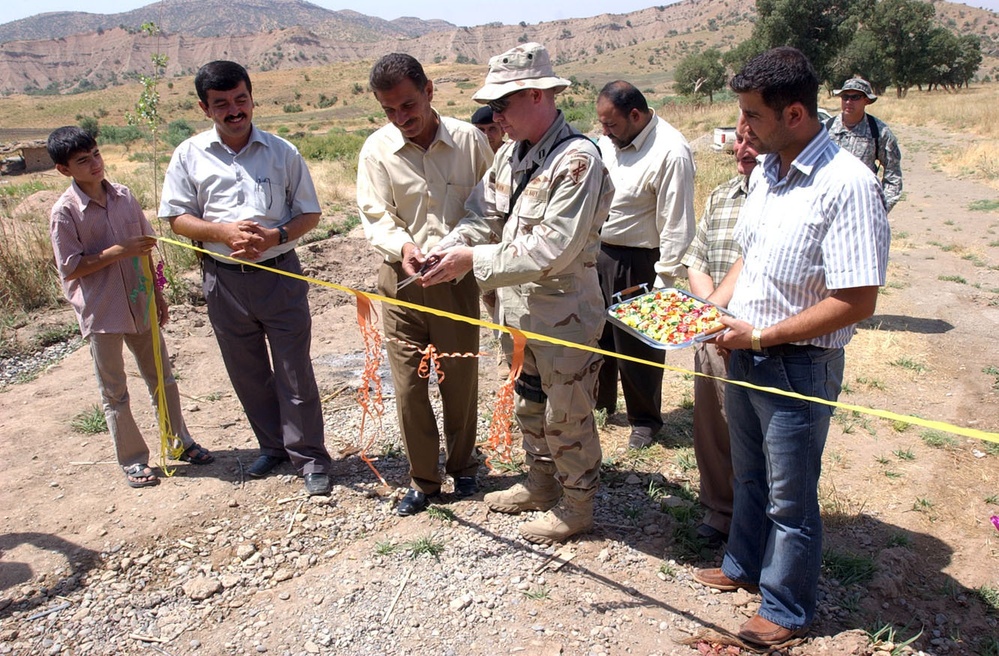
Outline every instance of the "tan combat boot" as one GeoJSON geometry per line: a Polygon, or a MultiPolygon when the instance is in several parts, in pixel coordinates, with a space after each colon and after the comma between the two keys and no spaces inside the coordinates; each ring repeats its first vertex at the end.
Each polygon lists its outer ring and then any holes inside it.
{"type": "Polygon", "coordinates": [[[520,535],[532,543],[550,545],[556,542],[561,542],[574,535],[589,531],[593,525],[593,491],[582,492],[573,490],[565,492],[560,502],[540,518],[523,524],[519,528],[520,535]]]}
{"type": "Polygon", "coordinates": [[[557,504],[562,494],[562,487],[555,477],[556,469],[554,463],[542,461],[535,461],[529,468],[526,482],[517,484],[506,490],[487,493],[484,497],[485,502],[492,511],[512,514],[518,514],[524,511],[535,510],[548,510],[557,504]]]}

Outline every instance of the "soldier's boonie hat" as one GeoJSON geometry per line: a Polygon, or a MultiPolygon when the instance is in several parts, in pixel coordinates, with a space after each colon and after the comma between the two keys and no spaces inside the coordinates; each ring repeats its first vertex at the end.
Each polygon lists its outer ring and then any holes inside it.
{"type": "Polygon", "coordinates": [[[874,94],[870,83],[864,79],[859,77],[855,77],[846,81],[841,89],[834,90],[832,94],[839,96],[843,91],[852,90],[858,91],[864,94],[868,99],[870,103],[876,102],[878,96],[874,94]]]}
{"type": "Polygon", "coordinates": [[[523,89],[555,89],[557,94],[572,84],[569,80],[556,76],[553,70],[548,52],[543,45],[531,42],[520,45],[490,59],[489,67],[484,86],[473,95],[473,100],[484,104],[523,89]]]}

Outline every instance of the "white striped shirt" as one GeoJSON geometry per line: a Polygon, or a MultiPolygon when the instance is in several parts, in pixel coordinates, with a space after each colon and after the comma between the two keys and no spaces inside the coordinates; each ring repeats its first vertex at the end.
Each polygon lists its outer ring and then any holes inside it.
{"type": "MultiPolygon", "coordinates": [[[[767,155],[751,176],[748,196],[735,231],[743,251],[744,263],[728,308],[738,317],[762,329],[789,318],[833,295],[837,290],[885,284],[890,236],[881,186],[875,176],[859,160],[832,142],[825,130],[821,130],[791,164],[785,178],[778,180],[780,160],[776,153],[767,155]]],[[[819,337],[795,343],[835,349],[847,345],[855,331],[854,324],[819,337]]]]}

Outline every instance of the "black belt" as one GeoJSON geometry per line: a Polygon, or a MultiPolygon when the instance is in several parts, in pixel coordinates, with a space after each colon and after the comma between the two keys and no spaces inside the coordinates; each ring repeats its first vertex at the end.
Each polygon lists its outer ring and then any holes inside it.
{"type": "Polygon", "coordinates": [[[238,264],[227,261],[223,261],[211,256],[205,259],[212,262],[219,268],[246,273],[254,273],[264,271],[256,266],[273,268],[295,251],[289,251],[270,259],[264,261],[254,262],[255,266],[247,264],[238,264]]]}
{"type": "Polygon", "coordinates": [[[804,352],[823,352],[828,350],[827,348],[811,345],[783,344],[773,346],[764,347],[759,351],[752,351],[755,353],[762,353],[768,356],[792,355],[804,352]]]}

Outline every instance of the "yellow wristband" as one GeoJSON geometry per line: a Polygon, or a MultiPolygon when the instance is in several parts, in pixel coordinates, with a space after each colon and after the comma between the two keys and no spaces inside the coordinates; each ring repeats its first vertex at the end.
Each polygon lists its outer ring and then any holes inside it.
{"type": "Polygon", "coordinates": [[[762,332],[760,329],[754,328],[751,334],[751,346],[752,350],[757,351],[762,351],[762,347],[761,342],[762,332]]]}

